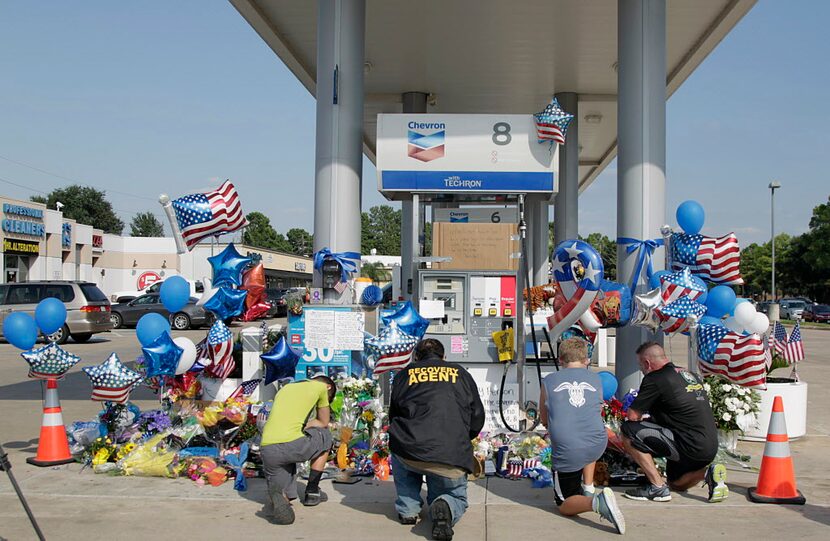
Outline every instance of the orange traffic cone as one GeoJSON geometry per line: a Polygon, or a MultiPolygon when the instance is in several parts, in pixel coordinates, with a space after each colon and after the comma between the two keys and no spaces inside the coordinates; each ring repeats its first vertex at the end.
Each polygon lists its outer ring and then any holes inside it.
{"type": "Polygon", "coordinates": [[[58,396],[56,379],[48,379],[44,402],[44,412],[38,448],[36,457],[26,459],[28,463],[41,467],[59,465],[74,462],[70,452],[65,428],[62,418],[62,412],[58,396]]]}
{"type": "Polygon", "coordinates": [[[754,502],[761,503],[795,504],[802,505],[806,503],[806,499],[797,488],[792,458],[790,452],[783,405],[783,400],[781,396],[775,396],[767,437],[758,480],[758,486],[749,489],[749,499],[754,502]]]}

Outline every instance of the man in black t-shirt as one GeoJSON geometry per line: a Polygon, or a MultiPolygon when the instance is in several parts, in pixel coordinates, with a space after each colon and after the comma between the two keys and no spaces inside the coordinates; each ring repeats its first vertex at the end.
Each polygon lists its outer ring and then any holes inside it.
{"type": "Polygon", "coordinates": [[[725,467],[721,464],[710,464],[716,455],[718,447],[717,428],[701,378],[690,372],[678,369],[670,362],[661,346],[654,342],[646,342],[637,349],[638,362],[644,377],[637,397],[628,409],[628,420],[622,424],[623,441],[627,451],[643,470],[651,485],[626,491],[626,497],[639,500],[668,501],[672,498],[670,490],[685,491],[704,479],[709,488],[709,501],[722,501],[728,495],[725,467]],[[665,457],[667,485],[654,464],[653,457],[665,457]],[[650,420],[642,420],[645,413],[650,415],[650,420]]]}

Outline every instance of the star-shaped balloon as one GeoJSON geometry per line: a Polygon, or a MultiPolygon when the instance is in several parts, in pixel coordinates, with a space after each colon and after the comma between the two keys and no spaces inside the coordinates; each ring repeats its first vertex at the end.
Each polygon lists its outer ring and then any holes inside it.
{"type": "Polygon", "coordinates": [[[264,384],[268,385],[277,380],[294,377],[297,364],[300,358],[288,345],[284,336],[281,336],[270,351],[260,356],[264,363],[266,371],[264,384]]]}
{"type": "Polygon", "coordinates": [[[33,350],[22,352],[21,355],[30,366],[28,377],[32,378],[41,379],[61,379],[69,369],[82,359],[60,348],[56,343],[52,342],[43,347],[33,350]]]}
{"type": "Polygon", "coordinates": [[[207,258],[213,269],[213,287],[219,287],[225,285],[242,286],[242,270],[252,262],[251,257],[242,256],[236,249],[232,243],[217,255],[207,258]]]}
{"type": "Polygon", "coordinates": [[[429,320],[422,317],[412,305],[411,301],[407,301],[395,312],[391,315],[381,317],[384,324],[389,325],[394,321],[401,331],[418,339],[422,339],[429,325],[429,320]]]}
{"type": "Polygon", "coordinates": [[[173,376],[175,374],[179,359],[184,350],[175,343],[167,332],[164,332],[148,346],[141,348],[144,356],[145,378],[152,378],[158,376],[173,376]]]}
{"type": "Polygon", "coordinates": [[[402,331],[395,322],[390,322],[388,326],[381,330],[377,336],[364,339],[364,347],[374,360],[373,377],[386,371],[403,369],[409,363],[414,349],[419,339],[402,331]]]}
{"type": "Polygon", "coordinates": [[[244,309],[245,301],[248,292],[244,290],[238,290],[227,287],[221,287],[203,305],[204,309],[208,310],[214,313],[219,320],[224,320],[242,313],[244,309]]]}
{"type": "Polygon", "coordinates": [[[574,116],[562,109],[557,99],[553,98],[551,102],[546,106],[544,110],[534,115],[537,131],[537,138],[539,143],[547,141],[551,143],[565,144],[565,141],[567,129],[574,116]]]}
{"type": "Polygon", "coordinates": [[[637,325],[648,329],[653,332],[656,332],[660,325],[659,309],[665,306],[660,288],[658,287],[642,294],[633,296],[634,304],[630,324],[637,325]]]}
{"type": "Polygon", "coordinates": [[[102,365],[91,366],[82,368],[89,378],[93,387],[92,400],[99,401],[106,401],[122,403],[127,400],[132,389],[142,378],[141,374],[127,367],[121,362],[116,353],[112,353],[102,365]]]}

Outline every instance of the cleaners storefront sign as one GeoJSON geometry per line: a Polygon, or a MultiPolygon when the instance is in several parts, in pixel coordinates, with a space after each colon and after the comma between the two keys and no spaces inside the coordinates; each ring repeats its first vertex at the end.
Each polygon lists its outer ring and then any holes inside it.
{"type": "MultiPolygon", "coordinates": [[[[2,221],[2,229],[4,233],[26,235],[41,238],[45,236],[45,231],[43,223],[20,219],[4,217],[2,221]]],[[[31,218],[39,220],[43,220],[43,210],[40,209],[4,203],[2,208],[5,216],[18,216],[24,218],[31,218]]]]}

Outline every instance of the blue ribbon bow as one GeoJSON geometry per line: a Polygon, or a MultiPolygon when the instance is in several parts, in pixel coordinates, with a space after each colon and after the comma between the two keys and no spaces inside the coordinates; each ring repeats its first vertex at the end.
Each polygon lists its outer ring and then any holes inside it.
{"type": "Polygon", "coordinates": [[[361,255],[356,252],[332,252],[329,248],[325,247],[320,250],[313,255],[313,265],[316,270],[322,270],[323,262],[327,259],[332,259],[338,262],[341,267],[341,282],[347,282],[349,278],[349,274],[357,271],[357,264],[353,261],[360,261],[361,255]]]}
{"type": "Polygon", "coordinates": [[[244,475],[243,468],[248,456],[249,448],[248,442],[244,442],[240,447],[239,454],[229,454],[225,456],[225,460],[230,467],[234,470],[236,475],[235,478],[234,489],[240,492],[243,492],[247,490],[247,481],[244,475]]]}
{"type": "Polygon", "coordinates": [[[644,266],[646,266],[646,280],[650,279],[654,273],[652,258],[654,252],[657,247],[665,245],[663,238],[641,240],[625,237],[621,237],[616,240],[617,244],[625,246],[628,254],[632,253],[639,250],[637,260],[630,281],[630,288],[633,294],[644,266]]]}

